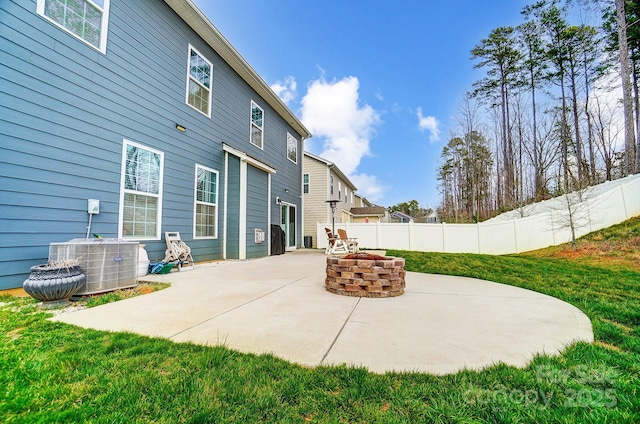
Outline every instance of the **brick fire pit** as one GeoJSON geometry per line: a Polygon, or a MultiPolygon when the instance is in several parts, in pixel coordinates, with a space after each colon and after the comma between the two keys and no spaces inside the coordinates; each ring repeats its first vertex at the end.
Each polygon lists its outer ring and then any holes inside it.
{"type": "Polygon", "coordinates": [[[326,260],[327,266],[326,270],[327,276],[325,282],[326,290],[333,293],[348,296],[379,298],[400,296],[404,293],[406,273],[404,269],[405,263],[405,258],[385,257],[363,253],[357,253],[344,256],[329,256],[326,260]]]}

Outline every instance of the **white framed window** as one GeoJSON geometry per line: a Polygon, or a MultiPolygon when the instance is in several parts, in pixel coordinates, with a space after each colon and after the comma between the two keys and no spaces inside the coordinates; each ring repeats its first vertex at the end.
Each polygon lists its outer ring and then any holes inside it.
{"type": "Polygon", "coordinates": [[[37,13],[102,53],[106,53],[107,32],[110,0],[37,0],[37,13]]]}
{"type": "Polygon", "coordinates": [[[194,238],[217,238],[218,226],[217,227],[218,217],[218,172],[212,169],[196,164],[195,173],[194,204],[194,238]]]}
{"type": "Polygon", "coordinates": [[[342,182],[338,181],[338,199],[340,200],[342,199],[341,194],[342,189],[341,184],[341,183],[342,182]]]}
{"type": "Polygon", "coordinates": [[[251,132],[250,143],[262,149],[263,149],[263,143],[264,113],[263,109],[258,106],[253,100],[251,103],[251,132]]]}
{"type": "Polygon", "coordinates": [[[297,163],[297,139],[292,136],[291,134],[287,133],[287,158],[294,163],[297,163]]]}
{"type": "Polygon", "coordinates": [[[304,173],[303,176],[303,192],[304,194],[308,194],[309,193],[310,185],[310,174],[306,173],[304,173]]]}
{"type": "Polygon", "coordinates": [[[330,195],[333,196],[334,192],[334,179],[333,175],[330,175],[330,195]]]}
{"type": "Polygon", "coordinates": [[[124,139],[122,164],[119,237],[130,239],[148,239],[157,240],[161,238],[160,229],[161,221],[164,153],[124,139]]]}
{"type": "Polygon", "coordinates": [[[211,116],[211,102],[212,92],[211,88],[212,78],[212,64],[193,47],[189,44],[189,50],[187,74],[186,103],[201,113],[209,117],[211,116]]]}

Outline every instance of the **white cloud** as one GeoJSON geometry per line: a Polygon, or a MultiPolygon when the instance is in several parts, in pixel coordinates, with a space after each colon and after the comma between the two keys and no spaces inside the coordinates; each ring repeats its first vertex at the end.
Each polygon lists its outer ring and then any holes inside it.
{"type": "Polygon", "coordinates": [[[320,156],[337,164],[344,173],[348,175],[354,173],[364,156],[370,156],[369,142],[375,127],[380,121],[378,113],[369,105],[360,105],[359,98],[359,80],[355,77],[347,77],[337,81],[328,82],[323,78],[313,81],[308,87],[307,93],[302,100],[302,121],[314,136],[322,139],[323,145],[320,156]]]}
{"type": "Polygon", "coordinates": [[[394,102],[391,107],[391,109],[392,113],[397,115],[401,113],[405,112],[404,108],[399,104],[396,102],[394,102]]]}
{"type": "Polygon", "coordinates": [[[293,76],[288,76],[282,81],[277,81],[269,87],[271,88],[285,104],[289,105],[289,103],[297,97],[297,82],[293,76]]]}
{"type": "Polygon", "coordinates": [[[423,108],[419,107],[417,109],[418,124],[421,131],[426,130],[430,132],[429,140],[433,142],[440,140],[440,136],[439,121],[435,117],[431,116],[423,116],[422,109],[423,108]]]}
{"type": "Polygon", "coordinates": [[[390,187],[379,182],[376,176],[364,174],[356,174],[349,177],[358,189],[357,192],[365,197],[370,201],[374,203],[383,198],[384,194],[390,189],[390,187]]]}
{"type": "Polygon", "coordinates": [[[316,145],[315,140],[320,138],[322,145],[320,156],[336,164],[350,179],[358,188],[358,192],[372,201],[381,198],[387,188],[380,184],[375,176],[355,173],[363,157],[371,155],[369,143],[376,126],[380,121],[380,115],[368,104],[361,105],[359,98],[359,79],[352,76],[329,82],[322,77],[309,84],[307,93],[302,100],[301,120],[314,136],[311,145],[316,145]]]}

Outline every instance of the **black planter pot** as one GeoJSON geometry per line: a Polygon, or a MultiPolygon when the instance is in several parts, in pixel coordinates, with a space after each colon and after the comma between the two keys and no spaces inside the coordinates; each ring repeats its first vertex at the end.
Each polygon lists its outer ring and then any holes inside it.
{"type": "Polygon", "coordinates": [[[65,300],[69,299],[74,293],[78,291],[85,282],[85,275],[78,266],[66,267],[57,267],[46,264],[31,266],[31,273],[28,279],[24,281],[23,288],[28,294],[36,299],[46,302],[65,300]]]}

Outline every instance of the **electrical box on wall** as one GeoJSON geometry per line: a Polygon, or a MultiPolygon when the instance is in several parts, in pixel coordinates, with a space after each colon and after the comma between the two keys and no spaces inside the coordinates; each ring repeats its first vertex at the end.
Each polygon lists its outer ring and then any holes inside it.
{"type": "Polygon", "coordinates": [[[255,243],[258,244],[259,244],[265,241],[265,234],[263,230],[261,229],[255,229],[255,243]]]}
{"type": "Polygon", "coordinates": [[[88,213],[92,215],[95,214],[99,214],[99,209],[100,201],[97,199],[88,199],[88,213]]]}

